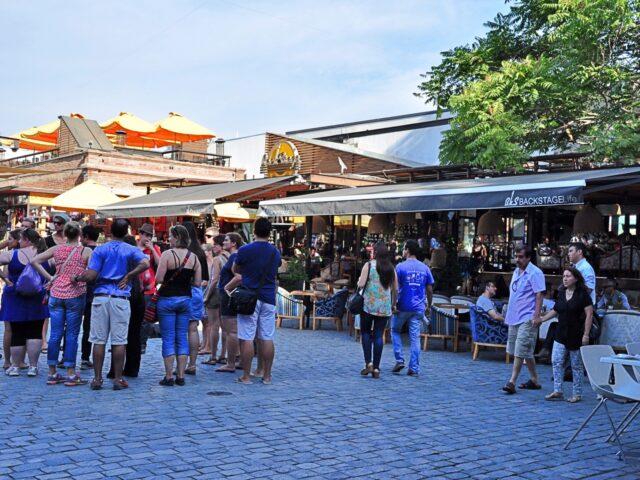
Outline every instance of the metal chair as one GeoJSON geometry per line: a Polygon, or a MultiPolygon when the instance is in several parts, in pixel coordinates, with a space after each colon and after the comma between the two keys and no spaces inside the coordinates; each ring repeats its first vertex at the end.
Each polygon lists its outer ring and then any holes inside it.
{"type": "MultiPolygon", "coordinates": [[[[614,365],[615,383],[611,385],[610,380],[612,365],[600,362],[600,358],[615,355],[612,347],[607,345],[582,346],[580,350],[585,369],[586,369],[591,387],[600,399],[597,405],[568,441],[563,448],[567,449],[574,440],[599,409],[603,405],[612,429],[612,436],[616,439],[620,452],[620,458],[623,458],[623,451],[617,428],[612,419],[607,404],[609,400],[619,403],[637,403],[640,399],[640,385],[633,381],[638,387],[637,398],[632,398],[627,395],[634,393],[629,381],[630,377],[621,365],[614,365]]],[[[629,417],[630,413],[625,418],[629,417]]]]}
{"type": "Polygon", "coordinates": [[[303,321],[305,310],[303,301],[292,297],[288,291],[281,287],[279,287],[277,291],[276,306],[276,313],[277,327],[280,328],[282,324],[282,319],[294,319],[298,321],[299,329],[303,330],[303,321]]]}

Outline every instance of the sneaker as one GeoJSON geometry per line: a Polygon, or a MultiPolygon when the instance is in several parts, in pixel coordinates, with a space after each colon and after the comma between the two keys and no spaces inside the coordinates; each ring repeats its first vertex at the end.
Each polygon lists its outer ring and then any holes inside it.
{"type": "Polygon", "coordinates": [[[67,386],[74,386],[83,385],[88,383],[87,381],[82,379],[78,374],[68,377],[64,380],[64,385],[67,386]]]}
{"type": "Polygon", "coordinates": [[[397,362],[393,368],[392,371],[392,373],[399,373],[402,369],[406,368],[405,367],[404,363],[400,362],[397,362]]]}
{"type": "Polygon", "coordinates": [[[93,368],[93,363],[89,360],[82,360],[81,362],[80,369],[83,370],[88,370],[93,368]]]}
{"type": "Polygon", "coordinates": [[[122,379],[116,380],[113,383],[113,390],[122,390],[128,388],[129,386],[127,382],[124,378],[120,378],[122,379]]]}
{"type": "Polygon", "coordinates": [[[415,377],[419,377],[419,373],[414,371],[410,369],[407,372],[407,376],[415,377]]]}
{"type": "Polygon", "coordinates": [[[11,376],[20,376],[20,372],[18,367],[14,366],[11,366],[5,371],[6,375],[11,376]]]}
{"type": "Polygon", "coordinates": [[[56,373],[53,375],[49,375],[48,374],[46,383],[49,385],[54,385],[59,383],[63,383],[65,380],[60,374],[56,373]]]}
{"type": "Polygon", "coordinates": [[[32,377],[36,377],[38,374],[38,368],[36,367],[29,367],[27,374],[27,376],[32,377]]]}

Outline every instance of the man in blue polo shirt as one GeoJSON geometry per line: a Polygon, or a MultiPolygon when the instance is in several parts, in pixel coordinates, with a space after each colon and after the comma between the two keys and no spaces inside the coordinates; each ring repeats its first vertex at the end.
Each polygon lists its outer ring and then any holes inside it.
{"type": "Polygon", "coordinates": [[[401,330],[405,322],[409,323],[410,350],[411,354],[407,375],[417,377],[419,373],[420,339],[421,327],[425,314],[429,316],[432,300],[434,280],[430,268],[416,258],[420,251],[418,241],[410,239],[406,241],[403,253],[404,261],[397,265],[396,270],[399,290],[397,304],[397,310],[392,317],[391,326],[392,341],[396,363],[391,372],[398,373],[405,367],[401,336],[401,330]]]}
{"type": "Polygon", "coordinates": [[[81,274],[74,277],[75,282],[91,282],[95,280],[94,297],[92,304],[90,341],[93,345],[93,360],[95,377],[91,383],[91,388],[96,391],[102,388],[102,370],[105,354],[105,347],[110,335],[111,339],[114,373],[113,390],[120,390],[128,387],[127,382],[122,377],[130,316],[130,307],[129,298],[131,290],[130,281],[150,266],[149,260],[137,247],[129,245],[123,241],[128,232],[129,222],[125,219],[119,218],[114,220],[111,229],[113,240],[95,249],[86,270],[81,274]]]}

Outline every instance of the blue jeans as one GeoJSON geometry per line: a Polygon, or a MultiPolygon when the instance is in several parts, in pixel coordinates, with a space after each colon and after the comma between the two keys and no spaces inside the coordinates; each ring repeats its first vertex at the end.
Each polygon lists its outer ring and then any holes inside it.
{"type": "Polygon", "coordinates": [[[360,323],[362,342],[365,364],[373,363],[374,369],[379,369],[381,357],[383,349],[383,334],[387,324],[389,317],[379,317],[363,312],[360,316],[360,323]],[[372,329],[373,331],[373,342],[372,339],[372,329]],[[372,349],[373,351],[373,362],[372,359],[372,349]]]}
{"type": "Polygon", "coordinates": [[[61,341],[64,334],[65,340],[63,358],[63,363],[66,368],[75,368],[78,345],[78,339],[84,311],[86,294],[81,296],[69,299],[61,299],[51,296],[48,303],[50,315],[50,322],[51,330],[48,344],[47,365],[52,366],[57,366],[61,341]]]}
{"type": "Polygon", "coordinates": [[[424,312],[398,312],[392,317],[391,324],[391,334],[395,360],[399,363],[405,363],[401,336],[401,329],[407,321],[409,322],[410,356],[409,369],[419,374],[420,342],[421,327],[423,320],[424,312]]]}
{"type": "Polygon", "coordinates": [[[183,296],[178,297],[159,297],[157,304],[157,311],[162,339],[162,353],[163,357],[178,355],[189,355],[188,332],[188,326],[191,315],[191,297],[183,296]]]}

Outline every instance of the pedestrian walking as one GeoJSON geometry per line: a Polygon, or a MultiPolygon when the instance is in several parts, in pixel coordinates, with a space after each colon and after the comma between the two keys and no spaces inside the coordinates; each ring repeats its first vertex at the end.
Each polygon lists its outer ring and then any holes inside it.
{"type": "Polygon", "coordinates": [[[545,396],[545,400],[562,400],[564,396],[562,386],[564,376],[566,356],[569,356],[571,365],[573,386],[573,395],[566,401],[573,403],[581,401],[584,368],[580,356],[580,347],[589,344],[589,335],[593,318],[593,306],[589,290],[581,273],[576,267],[567,267],[563,273],[563,285],[559,290],[558,298],[553,309],[535,321],[536,326],[556,316],[558,320],[552,352],[552,362],[554,382],[553,392],[545,396]]]}
{"type": "Polygon", "coordinates": [[[258,362],[262,369],[255,374],[261,378],[262,384],[270,384],[272,380],[272,367],[275,350],[274,344],[276,311],[276,281],[277,271],[281,263],[281,255],[269,241],[271,230],[271,223],[267,218],[261,217],[254,222],[254,235],[255,241],[239,248],[232,270],[242,275],[242,285],[257,292],[258,298],[254,313],[249,315],[238,314],[237,317],[243,375],[237,379],[238,383],[251,384],[251,366],[254,354],[254,340],[258,339],[258,362]]]}
{"type": "Polygon", "coordinates": [[[531,378],[527,382],[520,384],[518,388],[535,390],[542,389],[539,383],[535,365],[534,352],[538,330],[535,325],[539,324],[544,294],[546,289],[544,275],[540,269],[531,262],[532,250],[527,246],[523,245],[515,248],[516,266],[510,285],[510,296],[505,321],[508,326],[508,334],[507,353],[515,357],[510,380],[503,386],[502,390],[509,394],[517,393],[515,385],[523,364],[525,360],[531,378]]]}
{"type": "Polygon", "coordinates": [[[162,352],[165,374],[159,384],[164,386],[185,385],[186,364],[190,351],[188,333],[189,323],[192,316],[192,287],[201,285],[201,266],[199,260],[188,248],[190,241],[190,237],[186,228],[180,224],[170,228],[169,240],[171,248],[163,253],[161,257],[156,277],[158,292],[157,312],[162,338],[162,352]],[[173,378],[174,363],[176,363],[176,379],[173,378]]]}
{"type": "MultiPolygon", "coordinates": [[[[232,270],[237,254],[238,249],[243,246],[243,241],[241,236],[232,232],[225,235],[223,243],[223,249],[228,255],[226,263],[222,266],[219,277],[218,284],[218,289],[220,296],[220,311],[223,336],[227,339],[225,340],[226,352],[226,365],[216,369],[216,372],[225,373],[233,373],[236,369],[236,363],[239,351],[237,316],[231,311],[229,303],[229,293],[238,286],[242,284],[242,278],[240,274],[235,274],[232,270]]],[[[223,359],[218,359],[219,363],[222,363],[223,359]]]]}
{"type": "Polygon", "coordinates": [[[30,263],[47,282],[46,286],[50,292],[48,303],[49,308],[51,331],[48,343],[47,363],[49,371],[47,380],[47,384],[54,385],[62,382],[67,386],[77,386],[87,383],[76,373],[76,361],[78,346],[78,340],[86,298],[86,283],[73,283],[72,278],[85,270],[92,254],[92,250],[83,246],[79,242],[81,232],[80,227],[76,222],[69,222],[64,225],[63,233],[66,243],[57,245],[36,256],[30,263]],[[63,364],[67,371],[66,379],[56,371],[60,349],[60,344],[64,336],[63,364]],[[55,275],[49,274],[42,264],[54,259],[55,269],[55,275]]]}
{"type": "Polygon", "coordinates": [[[106,344],[111,336],[111,349],[114,365],[113,390],[119,390],[129,387],[123,376],[123,370],[130,315],[129,299],[131,292],[130,280],[149,267],[149,261],[139,249],[124,242],[124,238],[128,232],[129,224],[126,219],[118,218],[112,222],[111,232],[113,239],[107,243],[96,248],[91,257],[87,270],[73,278],[73,282],[86,282],[95,281],[94,299],[92,304],[90,341],[93,345],[94,378],[91,383],[91,389],[100,390],[103,385],[102,373],[105,355],[106,344]]]}
{"type": "Polygon", "coordinates": [[[425,315],[429,318],[432,303],[434,279],[430,269],[422,262],[417,259],[420,249],[417,240],[410,239],[405,242],[403,253],[404,261],[395,266],[398,285],[398,292],[397,309],[391,320],[391,334],[394,353],[396,363],[391,372],[399,373],[405,366],[402,344],[401,331],[404,325],[408,323],[410,343],[410,357],[409,368],[407,372],[408,376],[418,376],[420,372],[419,360],[420,356],[420,337],[421,329],[425,315]]]}
{"type": "Polygon", "coordinates": [[[364,264],[358,283],[358,288],[363,289],[364,305],[363,312],[360,316],[361,340],[364,356],[365,366],[360,373],[364,376],[371,374],[373,378],[380,378],[380,364],[383,348],[383,335],[392,314],[392,307],[396,302],[398,283],[396,272],[386,245],[382,242],[378,242],[373,249],[373,259],[364,264]]]}
{"type": "Polygon", "coordinates": [[[200,261],[201,283],[192,285],[191,300],[191,317],[189,323],[189,362],[185,372],[190,375],[195,375],[196,371],[197,359],[200,348],[200,338],[198,330],[198,323],[202,321],[206,316],[204,305],[203,290],[208,284],[209,278],[206,256],[199,242],[195,226],[192,221],[183,222],[183,226],[187,229],[190,240],[188,247],[189,251],[200,261]]]}
{"type": "Polygon", "coordinates": [[[29,360],[29,365],[27,375],[34,377],[38,375],[38,361],[42,347],[42,330],[45,318],[49,316],[48,307],[44,301],[46,293],[44,289],[34,295],[26,296],[17,291],[15,284],[23,271],[37,255],[46,249],[46,245],[38,233],[31,228],[20,232],[18,248],[0,254],[0,265],[8,265],[8,275],[5,279],[6,284],[3,291],[2,302],[0,309],[0,321],[10,322],[11,332],[10,354],[11,366],[5,371],[8,376],[20,376],[20,367],[25,357],[25,350],[29,360]]]}

